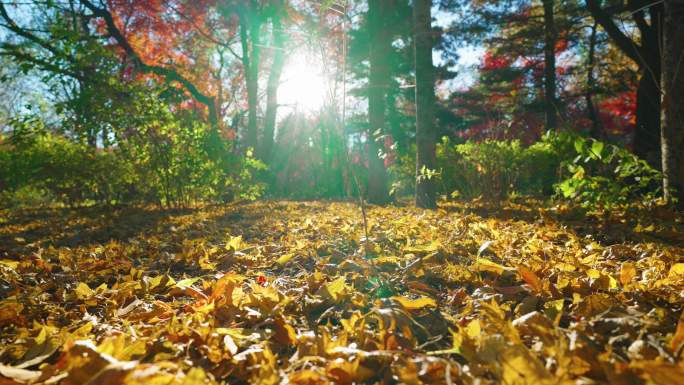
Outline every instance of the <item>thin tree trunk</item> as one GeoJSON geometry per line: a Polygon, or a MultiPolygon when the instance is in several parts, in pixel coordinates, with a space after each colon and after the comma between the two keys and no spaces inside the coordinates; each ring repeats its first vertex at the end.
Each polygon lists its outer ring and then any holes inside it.
{"type": "Polygon", "coordinates": [[[391,42],[384,24],[384,14],[389,11],[385,0],[368,0],[368,26],[370,50],[369,55],[370,67],[368,97],[368,115],[369,119],[368,146],[368,164],[369,168],[367,188],[367,198],[370,203],[379,204],[386,204],[389,200],[386,171],[382,160],[378,155],[379,148],[377,138],[381,141],[385,132],[385,97],[388,85],[389,71],[387,63],[391,42]]]}
{"type": "Polygon", "coordinates": [[[267,87],[267,101],[264,122],[264,135],[260,153],[260,159],[268,163],[270,160],[271,154],[274,142],[274,136],[278,105],[278,90],[285,60],[285,45],[286,37],[282,30],[280,8],[272,18],[274,54],[269,76],[267,87]]]}
{"type": "Polygon", "coordinates": [[[436,166],[436,157],[435,153],[436,141],[434,114],[435,95],[434,90],[434,69],[432,59],[431,19],[431,0],[415,0],[413,12],[415,37],[415,49],[414,53],[416,78],[416,184],[415,206],[422,208],[436,208],[436,184],[434,178],[424,178],[424,170],[434,170],[436,166]]]}
{"type": "Polygon", "coordinates": [[[595,66],[595,57],[597,38],[598,23],[594,22],[591,32],[589,43],[589,49],[586,68],[587,73],[586,84],[586,93],[585,97],[589,119],[591,120],[592,125],[590,131],[593,138],[602,139],[604,138],[603,128],[594,104],[593,97],[596,90],[596,81],[594,76],[595,66]]]}
{"type": "Polygon", "coordinates": [[[550,130],[557,129],[558,121],[557,115],[558,113],[558,104],[556,98],[556,73],[555,50],[557,35],[554,18],[554,0],[543,0],[545,41],[544,50],[544,80],[545,102],[545,126],[546,130],[550,130]]]}
{"type": "Polygon", "coordinates": [[[661,134],[662,154],[662,167],[664,175],[664,196],[667,201],[678,200],[678,209],[684,209],[684,0],[664,0],[664,7],[663,66],[662,79],[663,101],[661,134]]]}

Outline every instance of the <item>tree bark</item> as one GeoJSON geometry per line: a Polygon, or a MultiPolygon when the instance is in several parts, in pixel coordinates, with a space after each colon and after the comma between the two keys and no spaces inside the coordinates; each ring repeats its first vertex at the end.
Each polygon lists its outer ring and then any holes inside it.
{"type": "Polygon", "coordinates": [[[554,18],[554,0],[543,0],[545,44],[544,45],[544,80],[545,102],[545,127],[547,131],[557,129],[558,123],[558,104],[556,98],[556,74],[555,47],[557,39],[557,35],[554,18]]]}
{"type": "Polygon", "coordinates": [[[434,170],[436,166],[436,157],[435,153],[436,141],[434,114],[435,95],[434,90],[434,69],[432,59],[431,14],[431,0],[415,0],[413,12],[415,34],[414,39],[415,43],[414,52],[416,79],[416,179],[415,206],[422,208],[436,208],[436,188],[434,178],[425,178],[422,170],[434,170]]]}
{"type": "Polygon", "coordinates": [[[273,38],[274,53],[267,86],[266,95],[267,101],[264,122],[264,127],[263,140],[259,154],[260,159],[268,163],[270,160],[273,147],[278,104],[278,90],[285,61],[285,45],[286,37],[282,30],[280,9],[278,9],[272,18],[273,38]]]}
{"type": "Polygon", "coordinates": [[[592,26],[589,43],[589,48],[586,67],[587,76],[586,81],[586,92],[585,99],[587,106],[587,112],[592,125],[590,130],[591,136],[597,139],[603,139],[604,135],[603,128],[594,104],[593,97],[596,90],[596,80],[594,75],[595,67],[595,58],[597,39],[598,24],[595,21],[592,26]]]}
{"type": "Polygon", "coordinates": [[[258,84],[259,66],[260,50],[259,46],[260,42],[260,29],[261,25],[254,15],[248,15],[243,11],[239,13],[240,29],[240,35],[242,51],[242,61],[247,91],[248,107],[248,122],[246,138],[246,145],[256,150],[258,146],[257,107],[258,101],[258,84]]]}
{"type": "Polygon", "coordinates": [[[661,133],[662,155],[662,168],[664,176],[664,198],[671,203],[675,198],[679,201],[677,205],[680,210],[684,208],[684,0],[664,0],[663,68],[662,85],[663,94],[662,99],[662,120],[661,133]]]}
{"type": "Polygon", "coordinates": [[[634,153],[655,168],[660,169],[662,164],[660,158],[661,147],[660,142],[660,102],[661,55],[659,48],[662,36],[662,28],[661,23],[663,6],[658,2],[628,1],[628,5],[635,23],[640,33],[640,42],[634,41],[620,30],[610,15],[602,8],[598,0],[586,0],[587,7],[596,21],[600,24],[618,48],[639,66],[640,78],[637,90],[636,124],[633,145],[634,153]],[[650,23],[647,23],[644,14],[648,10],[650,23]]]}
{"type": "Polygon", "coordinates": [[[660,169],[661,165],[660,125],[661,93],[660,87],[661,75],[661,70],[660,55],[656,54],[659,56],[646,60],[647,64],[643,65],[641,71],[641,76],[639,81],[637,90],[636,123],[634,135],[634,144],[633,151],[640,158],[645,160],[656,169],[660,169]]]}
{"type": "Polygon", "coordinates": [[[367,198],[370,203],[379,204],[385,204],[389,202],[389,195],[387,185],[387,176],[383,161],[378,155],[379,148],[378,140],[382,141],[385,130],[385,96],[388,88],[389,70],[387,62],[391,45],[391,40],[384,22],[384,15],[388,12],[387,5],[387,0],[368,0],[368,9],[369,57],[370,67],[368,97],[368,109],[369,127],[367,144],[368,158],[368,167],[367,198]]]}

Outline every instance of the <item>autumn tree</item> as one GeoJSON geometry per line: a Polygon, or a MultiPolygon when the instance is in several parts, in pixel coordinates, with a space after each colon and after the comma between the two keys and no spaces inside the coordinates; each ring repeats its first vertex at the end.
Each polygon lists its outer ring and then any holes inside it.
{"type": "Polygon", "coordinates": [[[581,49],[586,11],[574,1],[561,2],[516,0],[504,3],[495,1],[451,0],[442,3],[443,10],[459,14],[446,33],[444,50],[455,51],[459,48],[468,45],[481,47],[486,50],[478,69],[479,74],[470,90],[456,89],[448,102],[451,108],[464,118],[463,135],[494,138],[508,138],[517,137],[535,141],[546,130],[569,126],[566,122],[566,107],[578,108],[575,95],[576,91],[572,85],[573,77],[578,71],[578,63],[558,59],[571,52],[577,54],[581,49]]]}
{"type": "Polygon", "coordinates": [[[670,201],[676,198],[680,208],[684,208],[684,85],[684,0],[664,0],[663,49],[663,65],[662,82],[663,100],[661,136],[662,142],[662,168],[664,176],[664,187],[665,199],[670,201]]]}
{"type": "Polygon", "coordinates": [[[435,105],[434,76],[434,70],[432,58],[432,43],[431,10],[432,2],[428,0],[416,0],[414,4],[413,15],[414,24],[415,66],[416,81],[415,86],[416,110],[416,181],[415,206],[422,208],[436,208],[436,194],[435,177],[429,174],[434,172],[436,167],[436,157],[435,152],[436,144],[434,103],[435,105]]]}

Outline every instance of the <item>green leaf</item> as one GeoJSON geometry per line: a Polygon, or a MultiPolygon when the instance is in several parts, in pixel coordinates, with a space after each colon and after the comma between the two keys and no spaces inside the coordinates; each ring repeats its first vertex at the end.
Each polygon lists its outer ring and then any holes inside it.
{"type": "Polygon", "coordinates": [[[594,155],[600,159],[602,158],[602,152],[604,148],[604,144],[602,142],[598,141],[594,141],[592,144],[591,151],[594,155]]]}

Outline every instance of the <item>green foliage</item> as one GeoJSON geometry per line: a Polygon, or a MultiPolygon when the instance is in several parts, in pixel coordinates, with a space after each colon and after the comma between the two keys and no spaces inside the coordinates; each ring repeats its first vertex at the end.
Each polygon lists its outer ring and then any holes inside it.
{"type": "MultiPolygon", "coordinates": [[[[462,197],[468,199],[480,197],[490,200],[500,200],[515,192],[530,195],[552,195],[553,185],[557,182],[561,162],[570,152],[569,139],[548,133],[543,140],[527,147],[523,146],[519,141],[501,141],[489,140],[481,142],[470,142],[455,145],[445,136],[437,146],[437,170],[431,170],[430,174],[439,180],[440,193],[450,197],[462,197]]],[[[410,154],[400,158],[398,163],[389,168],[396,181],[393,186],[394,193],[411,193],[415,185],[415,157],[410,154]]]]}
{"type": "Polygon", "coordinates": [[[10,204],[15,201],[38,201],[45,204],[48,200],[55,200],[70,205],[91,201],[109,202],[120,201],[128,186],[132,183],[131,170],[127,163],[110,151],[95,151],[82,144],[75,143],[64,137],[47,132],[42,122],[32,117],[13,120],[14,134],[0,149],[0,187],[6,197],[12,197],[5,203],[10,204]]]}
{"type": "Polygon", "coordinates": [[[608,209],[633,203],[645,205],[651,205],[657,201],[661,190],[662,174],[648,165],[648,163],[626,150],[617,146],[606,144],[597,140],[580,137],[576,137],[573,143],[576,155],[573,159],[564,161],[564,167],[570,175],[556,186],[558,194],[564,198],[575,201],[586,207],[608,209]]]}
{"type": "MultiPolygon", "coordinates": [[[[587,208],[609,208],[631,204],[651,205],[657,201],[661,191],[662,174],[626,149],[566,132],[548,133],[538,142],[526,147],[518,141],[500,141],[490,140],[453,145],[446,136],[437,146],[437,169],[430,172],[439,179],[440,193],[452,198],[459,197],[470,199],[481,197],[488,200],[500,200],[514,194],[542,196],[552,196],[555,192],[558,197],[578,203],[587,208]]],[[[393,186],[394,193],[411,193],[415,185],[415,155],[409,154],[400,159],[390,170],[396,181],[393,186]]]]}
{"type": "Polygon", "coordinates": [[[135,131],[126,136],[119,134],[119,145],[106,148],[92,147],[57,134],[46,128],[42,121],[33,117],[23,117],[12,122],[13,133],[0,149],[0,189],[3,193],[5,205],[14,205],[24,201],[44,204],[48,201],[59,202],[69,205],[96,203],[153,203],[168,207],[181,207],[200,202],[229,201],[236,199],[255,199],[263,192],[263,185],[252,182],[253,173],[266,167],[248,153],[246,157],[225,153],[220,157],[211,157],[211,152],[217,144],[224,144],[204,126],[199,124],[184,124],[163,108],[159,108],[154,119],[139,121],[135,131]]]}

